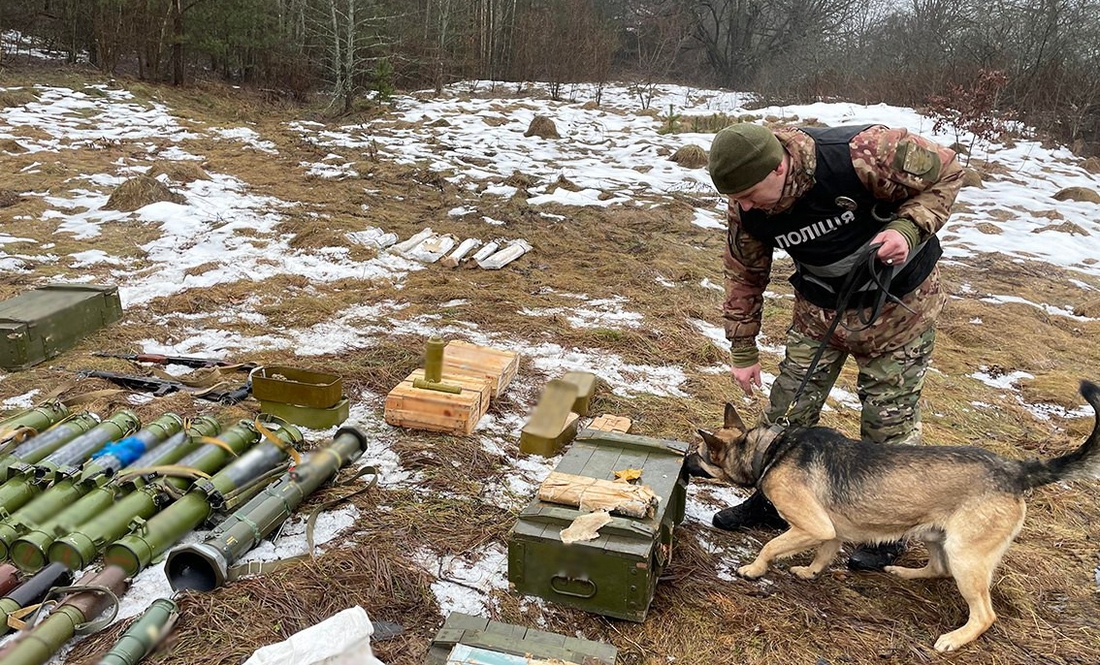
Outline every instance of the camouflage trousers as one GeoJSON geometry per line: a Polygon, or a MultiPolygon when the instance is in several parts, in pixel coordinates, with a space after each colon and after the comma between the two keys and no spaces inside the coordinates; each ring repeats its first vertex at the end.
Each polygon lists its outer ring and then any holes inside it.
{"type": "MultiPolygon", "coordinates": [[[[878,443],[918,443],[920,435],[920,418],[919,399],[935,341],[935,329],[930,326],[927,330],[899,348],[877,355],[852,354],[858,366],[858,394],[862,406],[861,433],[863,439],[878,443]]],[[[788,415],[788,409],[821,343],[792,328],[788,332],[785,358],[780,365],[780,372],[771,389],[769,407],[764,416],[772,424],[785,415],[792,425],[811,426],[817,423],[826,398],[834,384],[849,353],[833,346],[826,349],[799,399],[788,415]]]]}

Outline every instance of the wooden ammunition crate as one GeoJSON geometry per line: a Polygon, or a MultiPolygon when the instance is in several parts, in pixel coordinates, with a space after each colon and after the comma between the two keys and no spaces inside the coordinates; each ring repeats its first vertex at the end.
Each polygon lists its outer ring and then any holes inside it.
{"type": "Polygon", "coordinates": [[[687,479],[683,464],[689,444],[640,436],[583,429],[556,468],[558,472],[614,481],[615,470],[642,469],[638,483],[649,486],[661,499],[654,515],[643,519],[612,515],[611,522],[600,529],[598,539],[567,545],[561,542],[560,532],[582,513],[579,509],[540,501],[536,499],[523,510],[508,538],[508,578],[518,591],[594,613],[639,622],[643,622],[655,592],[658,577],[671,558],[674,526],[684,519],[687,479]]]}
{"type": "Polygon", "coordinates": [[[432,642],[424,665],[445,665],[453,649],[460,644],[500,653],[549,660],[553,659],[581,665],[614,665],[617,654],[616,648],[612,645],[499,622],[452,611],[448,616],[443,627],[439,630],[432,642]]]}
{"type": "Polygon", "coordinates": [[[483,377],[491,381],[491,397],[495,397],[503,391],[515,376],[518,370],[519,356],[515,353],[472,344],[458,340],[452,340],[445,346],[442,371],[444,376],[459,375],[483,377]]]}
{"type": "Polygon", "coordinates": [[[117,287],[76,284],[49,285],[23,293],[0,303],[0,367],[7,370],[25,369],[56,356],[72,347],[87,335],[120,319],[122,312],[117,287]]]}
{"type": "Polygon", "coordinates": [[[491,381],[482,377],[444,374],[441,382],[461,386],[461,394],[455,394],[413,387],[413,380],[425,378],[423,370],[418,368],[389,393],[385,403],[384,416],[387,423],[396,426],[461,435],[470,434],[481,417],[488,409],[491,391],[491,381]]]}

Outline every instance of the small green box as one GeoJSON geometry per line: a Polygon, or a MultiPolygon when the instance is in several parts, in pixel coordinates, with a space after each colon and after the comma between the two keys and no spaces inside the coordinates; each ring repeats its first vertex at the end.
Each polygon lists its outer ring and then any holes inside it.
{"type": "Polygon", "coordinates": [[[53,284],[23,293],[0,303],[0,367],[10,371],[26,369],[54,357],[71,348],[86,336],[121,319],[122,310],[117,287],[82,284],[53,284]]]}
{"type": "Polygon", "coordinates": [[[314,429],[325,429],[336,426],[344,422],[349,416],[349,400],[345,397],[334,406],[327,408],[317,408],[264,400],[260,400],[260,412],[277,416],[292,424],[314,429]]]}
{"type": "Polygon", "coordinates": [[[292,367],[271,365],[258,367],[251,374],[253,395],[257,400],[283,403],[319,409],[327,409],[339,403],[343,396],[342,378],[337,375],[292,367]]]}
{"type": "Polygon", "coordinates": [[[583,513],[577,508],[535,500],[522,511],[508,539],[508,578],[518,591],[597,614],[639,622],[643,621],[653,598],[659,576],[670,559],[674,527],[684,519],[687,479],[683,459],[690,446],[685,443],[641,436],[585,429],[581,431],[556,468],[557,472],[613,481],[615,470],[642,469],[640,483],[648,486],[661,498],[654,515],[644,519],[613,516],[610,523],[601,528],[597,539],[567,545],[561,542],[560,531],[583,513]]]}
{"type": "Polygon", "coordinates": [[[452,611],[433,640],[424,665],[445,665],[453,649],[459,644],[506,654],[544,659],[556,659],[580,665],[614,665],[617,654],[616,648],[608,644],[531,629],[521,626],[503,623],[452,611]]]}

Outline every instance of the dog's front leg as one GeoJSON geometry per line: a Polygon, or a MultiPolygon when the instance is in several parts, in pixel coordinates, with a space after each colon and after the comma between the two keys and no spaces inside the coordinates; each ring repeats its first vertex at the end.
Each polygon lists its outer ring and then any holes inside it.
{"type": "Polygon", "coordinates": [[[829,565],[835,557],[842,544],[842,540],[838,539],[832,539],[824,542],[818,546],[815,557],[809,566],[793,566],[789,569],[792,573],[803,579],[812,579],[829,565]]]}
{"type": "Polygon", "coordinates": [[[793,526],[789,530],[766,543],[756,559],[750,564],[740,567],[737,571],[739,575],[752,579],[758,578],[765,574],[771,562],[778,558],[794,554],[823,543],[824,539],[793,526]]]}

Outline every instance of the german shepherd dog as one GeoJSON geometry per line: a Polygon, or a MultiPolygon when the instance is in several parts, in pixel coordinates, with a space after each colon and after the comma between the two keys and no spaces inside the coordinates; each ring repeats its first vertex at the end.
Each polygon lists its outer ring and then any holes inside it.
{"type": "Polygon", "coordinates": [[[738,574],[751,579],[764,575],[772,561],[816,547],[816,555],[808,566],[792,566],[791,572],[804,579],[814,578],[832,561],[843,543],[883,543],[907,537],[923,541],[930,556],[924,568],[888,566],[885,571],[906,579],[953,577],[970,610],[966,624],[937,638],[935,650],[942,652],[955,650],[979,637],[995,620],[989,592],[993,572],[1022,525],[1026,510],[1022,494],[1029,489],[1062,480],[1090,479],[1100,476],[1100,386],[1084,381],[1080,392],[1098,415],[1091,435],[1077,450],[1052,460],[1008,460],[981,448],[876,444],[848,439],[835,430],[819,427],[786,429],[776,426],[746,427],[732,405],[726,404],[723,428],[713,433],[699,430],[704,442],[687,459],[688,472],[762,490],[791,528],[765,544],[755,561],[738,569],[738,574]]]}

